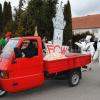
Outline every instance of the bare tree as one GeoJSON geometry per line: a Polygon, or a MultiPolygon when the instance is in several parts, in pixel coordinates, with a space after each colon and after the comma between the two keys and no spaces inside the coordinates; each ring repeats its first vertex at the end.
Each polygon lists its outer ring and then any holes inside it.
{"type": "Polygon", "coordinates": [[[23,6],[23,3],[27,2],[24,0],[19,0],[19,9],[20,11],[23,6]]]}

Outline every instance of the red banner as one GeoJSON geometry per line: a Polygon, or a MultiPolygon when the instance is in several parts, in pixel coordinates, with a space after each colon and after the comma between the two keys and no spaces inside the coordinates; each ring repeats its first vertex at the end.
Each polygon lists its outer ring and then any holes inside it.
{"type": "Polygon", "coordinates": [[[52,53],[55,52],[60,53],[64,55],[68,52],[68,48],[70,47],[66,46],[63,46],[51,44],[46,44],[46,47],[48,51],[48,53],[52,53]]]}

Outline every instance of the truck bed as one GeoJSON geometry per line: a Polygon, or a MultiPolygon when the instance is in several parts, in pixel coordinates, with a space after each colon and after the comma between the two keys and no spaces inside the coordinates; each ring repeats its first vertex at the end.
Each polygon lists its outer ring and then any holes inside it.
{"type": "Polygon", "coordinates": [[[49,71],[47,72],[51,74],[52,73],[60,72],[61,71],[68,70],[81,67],[86,65],[90,63],[91,63],[91,55],[85,54],[78,54],[73,53],[66,55],[66,58],[49,61],[46,61],[45,59],[44,63],[45,71],[49,71]]]}

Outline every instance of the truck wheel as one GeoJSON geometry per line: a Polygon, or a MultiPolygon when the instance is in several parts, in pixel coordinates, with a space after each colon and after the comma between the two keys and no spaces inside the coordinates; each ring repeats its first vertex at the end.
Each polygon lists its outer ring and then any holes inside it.
{"type": "Polygon", "coordinates": [[[7,92],[1,89],[0,90],[0,97],[4,96],[4,94],[5,96],[7,92]]]}
{"type": "Polygon", "coordinates": [[[69,86],[72,86],[73,87],[78,85],[80,81],[80,73],[77,71],[73,71],[69,72],[68,82],[69,86]]]}

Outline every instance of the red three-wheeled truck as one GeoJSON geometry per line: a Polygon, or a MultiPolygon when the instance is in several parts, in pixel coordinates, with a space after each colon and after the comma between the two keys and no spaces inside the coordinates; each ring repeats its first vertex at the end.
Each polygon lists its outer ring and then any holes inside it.
{"type": "Polygon", "coordinates": [[[56,79],[60,77],[61,78],[65,78],[67,83],[71,86],[75,86],[78,85],[82,76],[81,69],[84,66],[90,63],[91,63],[91,56],[88,54],[70,54],[66,55],[66,58],[60,59],[50,60],[52,61],[44,60],[43,58],[43,54],[41,38],[37,36],[32,36],[34,37],[25,37],[11,38],[2,51],[1,55],[0,56],[0,96],[4,96],[8,91],[8,93],[12,93],[22,91],[31,88],[35,88],[39,86],[43,85],[44,81],[48,79],[56,79]],[[28,47],[29,45],[30,43],[30,47],[28,47]]]}

